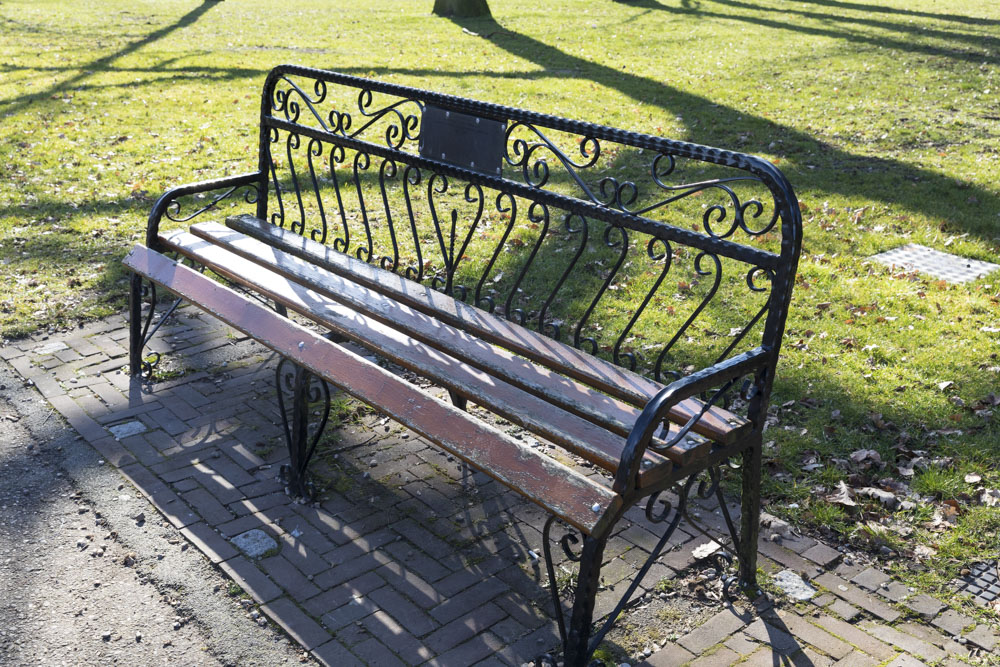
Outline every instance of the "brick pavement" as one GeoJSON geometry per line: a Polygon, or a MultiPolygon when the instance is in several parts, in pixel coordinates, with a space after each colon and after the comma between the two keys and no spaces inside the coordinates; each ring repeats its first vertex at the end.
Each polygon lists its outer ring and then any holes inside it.
{"type": "MultiPolygon", "coordinates": [[[[328,436],[316,463],[329,485],[314,506],[290,502],[275,474],[285,457],[273,382],[276,360],[270,352],[191,308],[181,308],[149,346],[164,355],[167,378],[147,386],[127,376],[127,324],[120,315],[87,325],[68,335],[31,337],[0,348],[0,354],[109,462],[119,469],[191,543],[262,605],[260,609],[323,663],[339,665],[520,665],[559,644],[540,565],[542,511],[381,416],[338,401],[349,417],[328,436]],[[248,558],[229,540],[251,529],[263,529],[278,546],[259,560],[248,558]],[[133,431],[116,438],[124,424],[133,431]]],[[[628,660],[642,665],[949,665],[992,660],[998,637],[994,629],[924,596],[915,596],[878,570],[842,562],[840,551],[808,538],[789,536],[779,541],[761,540],[761,568],[771,573],[788,568],[809,578],[821,593],[810,602],[745,605],[745,609],[718,605],[699,628],[652,646],[655,652],[628,660]]],[[[657,538],[640,511],[632,511],[606,550],[605,585],[596,606],[607,613],[616,601],[615,584],[632,578],[657,538]]],[[[688,572],[694,565],[693,550],[709,541],[683,525],[638,592],[649,601],[658,582],[688,572]]],[[[722,519],[708,507],[697,510],[706,526],[721,533],[722,519]]]]}

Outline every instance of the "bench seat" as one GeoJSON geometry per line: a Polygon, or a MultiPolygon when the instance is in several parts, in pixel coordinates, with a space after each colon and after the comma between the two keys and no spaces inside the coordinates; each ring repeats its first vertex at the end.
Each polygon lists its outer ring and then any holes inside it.
{"type": "Polygon", "coordinates": [[[588,534],[601,530],[606,522],[615,520],[622,499],[607,486],[549,457],[433,396],[386,370],[267,308],[259,303],[153,250],[137,244],[123,262],[127,267],[239,330],[250,335],[274,351],[304,367],[355,397],[392,415],[399,422],[588,534]]]}
{"type": "MultiPolygon", "coordinates": [[[[415,310],[430,314],[439,321],[467,332],[476,337],[507,349],[544,367],[580,381],[608,398],[593,407],[599,414],[630,426],[639,412],[626,406],[643,407],[665,387],[638,374],[469,305],[442,293],[356,259],[290,231],[280,228],[249,215],[228,217],[227,225],[234,230],[263,241],[270,247],[292,255],[388,297],[415,310]]],[[[730,445],[744,438],[752,427],[749,421],[714,405],[691,427],[694,432],[722,445],[730,445]]],[[[696,399],[686,399],[673,408],[668,416],[674,423],[683,424],[703,410],[703,404],[696,399]]],[[[199,224],[192,227],[192,232],[205,237],[222,237],[216,232],[208,232],[215,227],[199,224]]]]}

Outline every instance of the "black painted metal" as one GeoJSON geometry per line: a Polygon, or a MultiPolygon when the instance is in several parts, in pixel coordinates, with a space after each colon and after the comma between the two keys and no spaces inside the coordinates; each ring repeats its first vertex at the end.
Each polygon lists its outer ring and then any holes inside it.
{"type": "Polygon", "coordinates": [[[307,476],[307,468],[325,429],[331,409],[331,394],[328,384],[302,367],[283,358],[277,365],[275,373],[278,404],[289,454],[289,464],[282,466],[281,477],[286,486],[287,493],[294,498],[312,500],[314,489],[307,476]],[[310,434],[311,406],[319,402],[319,419],[310,434]],[[292,395],[291,407],[287,409],[284,396],[286,391],[292,395]]]}
{"type": "MultiPolygon", "coordinates": [[[[564,620],[549,542],[552,519],[545,524],[545,557],[567,665],[583,665],[601,640],[687,512],[687,498],[694,485],[722,501],[717,466],[742,456],[742,518],[739,532],[722,502],[725,521],[739,559],[740,583],[755,587],[762,431],[801,245],[801,217],[794,191],[774,164],[753,156],[378,81],[285,64],[270,72],[262,93],[257,172],[172,189],[154,204],[147,229],[147,245],[155,249],[161,218],[182,222],[213,210],[242,191],[244,203],[256,205],[256,216],[408,279],[420,282],[668,385],[644,407],[629,437],[612,487],[623,499],[621,512],[645,499],[650,521],[668,523],[656,549],[605,625],[590,633],[601,560],[614,520],[595,534],[561,539],[565,554],[580,567],[570,622],[564,620]],[[700,397],[705,406],[667,446],[679,442],[712,405],[737,406],[754,427],[749,436],[729,448],[717,447],[704,459],[675,469],[666,481],[640,491],[636,482],[645,449],[667,437],[663,422],[671,408],[688,397],[700,397]],[[751,304],[748,315],[728,334],[711,332],[701,319],[710,303],[732,299],[751,304]],[[691,301],[668,328],[655,327],[663,339],[640,346],[633,340],[649,319],[671,309],[671,293],[678,303],[691,301]],[[454,152],[472,135],[447,123],[449,118],[487,125],[495,149],[478,148],[457,159],[454,152]],[[715,364],[693,373],[680,350],[707,337],[722,341],[711,349],[715,364]],[[601,331],[601,317],[621,306],[615,295],[638,283],[628,299],[629,309],[616,331],[601,331]],[[673,488],[679,495],[678,505],[654,512],[662,492],[673,488]],[[185,213],[178,202],[187,195],[208,195],[206,202],[185,213]],[[558,266],[544,285],[537,284],[538,266],[558,266]],[[572,291],[580,306],[573,311],[562,303],[572,291]],[[482,265],[468,264],[475,246],[482,265]]],[[[279,397],[291,459],[286,475],[291,493],[308,496],[306,469],[324,425],[309,426],[309,403],[320,400],[329,408],[328,390],[283,362],[279,367],[279,397]],[[292,395],[290,416],[285,412],[284,391],[292,395]]],[[[133,278],[130,291],[132,373],[139,373],[151,323],[141,319],[142,283],[133,278]]],[[[464,408],[464,398],[453,394],[455,404],[464,408]]]]}

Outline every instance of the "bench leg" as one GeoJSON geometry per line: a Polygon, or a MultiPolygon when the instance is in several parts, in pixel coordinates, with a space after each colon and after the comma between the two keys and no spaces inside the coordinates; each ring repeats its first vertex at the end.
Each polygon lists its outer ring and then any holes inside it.
{"type": "Polygon", "coordinates": [[[130,331],[129,348],[129,371],[132,376],[139,376],[142,371],[142,351],[144,340],[142,317],[142,276],[133,272],[130,277],[129,304],[130,331]]]}
{"type": "Polygon", "coordinates": [[[757,564],[757,550],[761,502],[760,492],[762,460],[762,446],[759,442],[743,452],[742,473],[742,483],[741,534],[739,546],[739,583],[744,592],[752,598],[756,598],[757,588],[756,574],[757,564]]]}
{"type": "Polygon", "coordinates": [[[566,639],[564,663],[567,667],[585,667],[591,655],[590,646],[595,599],[600,585],[600,574],[606,540],[586,536],[583,540],[583,546],[580,556],[580,563],[578,581],[566,639]]]}
{"type": "Polygon", "coordinates": [[[331,399],[329,387],[325,381],[286,359],[282,359],[276,370],[277,396],[289,453],[289,464],[282,467],[281,473],[289,494],[296,498],[311,498],[312,493],[307,476],[307,468],[327,423],[331,407],[331,399]],[[320,420],[310,435],[311,404],[323,401],[320,420]],[[284,396],[285,390],[291,393],[291,419],[286,409],[284,396]]]}

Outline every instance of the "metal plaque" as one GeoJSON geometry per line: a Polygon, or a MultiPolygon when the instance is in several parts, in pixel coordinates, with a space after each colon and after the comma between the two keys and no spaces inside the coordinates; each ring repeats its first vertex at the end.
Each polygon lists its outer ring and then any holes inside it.
{"type": "Polygon", "coordinates": [[[491,120],[447,110],[427,104],[423,112],[420,140],[420,156],[492,175],[501,175],[505,142],[506,122],[491,120]]]}

